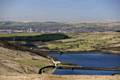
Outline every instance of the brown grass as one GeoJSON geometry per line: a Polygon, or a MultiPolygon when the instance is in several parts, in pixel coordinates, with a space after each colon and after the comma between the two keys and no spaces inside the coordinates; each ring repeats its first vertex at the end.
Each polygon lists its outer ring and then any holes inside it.
{"type": "Polygon", "coordinates": [[[104,76],[90,75],[66,75],[62,76],[58,75],[50,75],[42,74],[44,75],[32,74],[25,74],[21,75],[0,75],[0,80],[120,80],[120,76],[119,75],[113,76],[104,76]]]}

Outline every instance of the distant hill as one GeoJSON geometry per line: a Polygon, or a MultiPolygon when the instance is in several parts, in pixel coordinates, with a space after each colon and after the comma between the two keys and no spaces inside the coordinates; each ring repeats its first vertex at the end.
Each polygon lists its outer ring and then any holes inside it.
{"type": "Polygon", "coordinates": [[[3,29],[20,30],[25,30],[23,31],[28,30],[29,30],[31,27],[32,31],[37,32],[98,32],[113,31],[118,31],[119,33],[120,29],[120,22],[114,22],[98,23],[87,23],[89,22],[83,23],[79,23],[71,24],[73,23],[69,24],[67,23],[51,22],[19,22],[5,21],[1,21],[0,23],[0,27],[1,31],[3,29]]]}

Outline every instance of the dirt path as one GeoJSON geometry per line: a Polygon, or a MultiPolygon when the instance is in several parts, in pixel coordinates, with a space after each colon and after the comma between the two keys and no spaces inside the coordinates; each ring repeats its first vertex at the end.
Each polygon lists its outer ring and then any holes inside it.
{"type": "Polygon", "coordinates": [[[24,74],[22,75],[10,75],[12,76],[8,75],[0,75],[0,80],[120,80],[120,76],[119,75],[113,76],[102,76],[92,75],[94,76],[88,75],[66,75],[62,76],[56,75],[48,75],[42,74],[44,75],[32,74],[24,74]]]}

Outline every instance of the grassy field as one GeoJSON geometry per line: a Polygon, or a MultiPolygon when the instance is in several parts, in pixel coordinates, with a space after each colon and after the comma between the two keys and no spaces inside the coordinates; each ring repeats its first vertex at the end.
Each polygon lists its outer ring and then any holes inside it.
{"type": "Polygon", "coordinates": [[[49,60],[38,55],[37,54],[26,51],[15,50],[6,48],[0,47],[0,74],[12,74],[10,73],[14,74],[23,73],[21,74],[25,73],[29,74],[32,73],[36,73],[36,75],[39,71],[39,69],[45,66],[47,66],[51,64],[51,62],[49,60]]]}
{"type": "Polygon", "coordinates": [[[106,76],[94,75],[90,76],[92,75],[62,75],[64,76],[58,75],[47,75],[49,74],[45,75],[47,74],[42,75],[34,74],[26,74],[22,75],[2,75],[0,76],[0,80],[120,80],[120,76],[115,75],[117,76],[106,76]]]}
{"type": "Polygon", "coordinates": [[[118,47],[120,46],[120,33],[114,32],[97,32],[93,33],[78,33],[74,34],[76,33],[66,34],[70,37],[72,38],[68,39],[59,40],[55,42],[50,42],[46,45],[50,50],[54,50],[69,51],[86,51],[95,50],[99,50],[101,49],[115,46],[118,47]]]}
{"type": "Polygon", "coordinates": [[[44,34],[36,33],[18,33],[14,34],[0,34],[0,40],[4,41],[2,40],[11,41],[24,41],[28,42],[33,41],[43,41],[41,42],[53,41],[63,39],[70,38],[68,36],[62,33],[51,33],[47,34],[49,33],[44,34]]]}
{"type": "Polygon", "coordinates": [[[41,33],[14,33],[10,34],[0,34],[0,37],[9,37],[22,36],[32,36],[41,35],[41,33]]]}
{"type": "Polygon", "coordinates": [[[117,51],[115,50],[120,51],[120,33],[118,32],[93,32],[89,33],[74,33],[58,34],[48,34],[32,33],[24,33],[8,34],[0,34],[0,37],[11,37],[22,36],[22,37],[18,37],[21,39],[22,42],[22,39],[25,39],[23,40],[29,42],[29,40],[32,41],[45,41],[46,43],[47,44],[42,47],[46,47],[50,50],[66,51],[84,51],[99,50],[103,49],[110,50],[115,49],[113,50],[117,51]],[[24,37],[25,38],[21,38],[23,37],[24,37]]]}

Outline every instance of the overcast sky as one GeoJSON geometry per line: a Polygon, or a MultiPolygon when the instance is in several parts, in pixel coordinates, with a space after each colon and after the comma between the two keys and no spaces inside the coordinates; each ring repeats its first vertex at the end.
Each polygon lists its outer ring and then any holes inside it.
{"type": "Polygon", "coordinates": [[[71,22],[88,21],[97,21],[114,20],[119,20],[120,22],[120,0],[0,0],[0,20],[20,21],[50,21],[71,22]]]}

